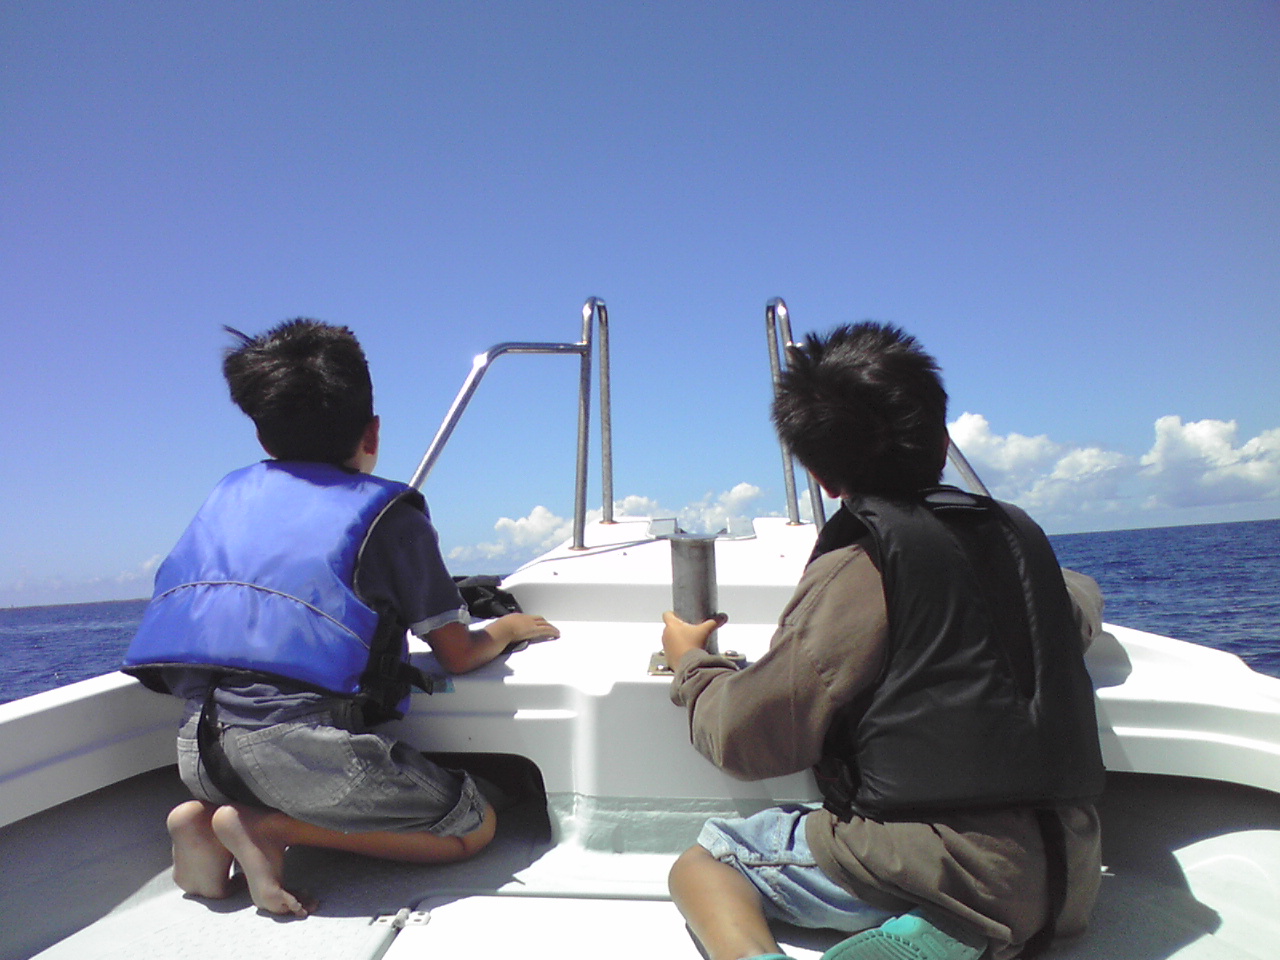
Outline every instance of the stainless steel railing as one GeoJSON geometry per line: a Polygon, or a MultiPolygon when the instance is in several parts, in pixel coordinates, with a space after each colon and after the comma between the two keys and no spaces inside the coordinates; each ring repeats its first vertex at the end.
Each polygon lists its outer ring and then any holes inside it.
{"type": "MultiPolygon", "coordinates": [[[[776,396],[780,376],[786,365],[786,349],[793,345],[793,340],[788,309],[783,299],[776,297],[768,301],[765,312],[770,364],[774,394],[776,396]]],[[[783,466],[785,494],[789,523],[800,524],[797,492],[794,475],[794,461],[791,453],[785,444],[780,443],[783,466]]],[[[819,525],[825,522],[825,508],[820,487],[813,476],[806,470],[811,506],[815,523],[819,525]]]]}
{"type": "Polygon", "coordinates": [[[965,481],[971,492],[978,493],[984,496],[991,496],[990,491],[979,477],[954,441],[949,439],[948,458],[965,481]]]}
{"type": "MultiPolygon", "coordinates": [[[[786,350],[794,345],[788,309],[783,299],[775,297],[768,301],[766,308],[766,325],[771,371],[775,395],[780,375],[786,366],[786,350]]],[[[784,444],[780,444],[784,473],[784,483],[789,522],[796,525],[800,522],[792,454],[784,444]]],[[[953,440],[949,440],[948,459],[972,491],[990,497],[989,491],[953,440]]],[[[826,520],[821,490],[814,477],[806,471],[812,508],[816,523],[820,525],[826,520]]]]}
{"type": "Polygon", "coordinates": [[[438,459],[486,372],[498,357],[508,354],[578,354],[580,362],[574,521],[572,547],[583,550],[585,537],[587,469],[593,330],[598,344],[602,463],[602,521],[613,523],[612,442],[607,308],[603,300],[593,297],[585,301],[582,311],[582,337],[577,343],[508,342],[499,344],[474,358],[472,368],[409,483],[419,490],[438,459]]]}

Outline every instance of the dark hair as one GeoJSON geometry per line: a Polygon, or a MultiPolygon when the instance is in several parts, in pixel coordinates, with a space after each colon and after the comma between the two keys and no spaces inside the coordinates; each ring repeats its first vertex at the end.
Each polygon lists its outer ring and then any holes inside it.
{"type": "Polygon", "coordinates": [[[947,452],[947,397],[935,360],[921,348],[916,339],[893,325],[866,322],[838,327],[824,337],[812,333],[788,351],[788,367],[781,375],[772,417],[781,440],[811,473],[846,493],[900,497],[939,483],[947,452]]]}
{"type": "Polygon", "coordinates": [[[343,464],[357,451],[362,435],[373,418],[372,385],[366,358],[354,334],[348,329],[304,318],[287,321],[254,338],[228,327],[227,331],[242,341],[226,351],[222,367],[233,401],[254,421],[262,444],[273,457],[284,460],[304,460],[343,464]]]}

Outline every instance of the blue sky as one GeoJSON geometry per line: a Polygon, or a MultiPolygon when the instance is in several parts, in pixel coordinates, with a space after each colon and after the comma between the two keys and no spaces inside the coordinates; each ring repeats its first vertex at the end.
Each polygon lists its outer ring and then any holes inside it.
{"type": "MultiPolygon", "coordinates": [[[[3,329],[0,604],[45,603],[147,595],[152,570],[220,475],[259,456],[249,424],[228,400],[218,371],[226,323],[253,332],[299,314],[351,325],[369,353],[385,433],[380,473],[408,478],[477,353],[502,340],[576,340],[583,299],[600,295],[609,305],[614,358],[615,494],[625,507],[706,519],[783,511],[781,469],[766,417],[769,388],[762,313],[769,297],[786,297],[798,333],[872,317],[913,331],[944,366],[956,438],[997,493],[1023,503],[1053,532],[1280,517],[1280,8],[1273,2],[516,3],[10,2],[0,7],[0,323],[3,329]]],[[[561,530],[571,508],[575,371],[566,357],[499,360],[426,487],[446,553],[458,572],[507,570],[561,530]]]]}

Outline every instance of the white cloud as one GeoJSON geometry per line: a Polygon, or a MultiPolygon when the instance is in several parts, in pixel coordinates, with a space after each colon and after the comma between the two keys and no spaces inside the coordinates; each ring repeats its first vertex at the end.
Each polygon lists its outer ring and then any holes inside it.
{"type": "Polygon", "coordinates": [[[1124,497],[1122,486],[1136,469],[1133,459],[1123,454],[1098,447],[1072,447],[1052,441],[1047,435],[1029,437],[1014,433],[1003,435],[995,434],[984,416],[966,412],[948,427],[954,441],[995,496],[1018,503],[1033,514],[1059,515],[1076,511],[1107,512],[1117,509],[1124,497]]]}
{"type": "Polygon", "coordinates": [[[1046,436],[1028,437],[1014,433],[1003,436],[993,433],[987,420],[983,415],[966,412],[948,426],[952,437],[971,462],[980,462],[1004,476],[1015,477],[1030,477],[1044,473],[1060,448],[1046,436]]]}
{"type": "Polygon", "coordinates": [[[516,519],[501,517],[493,526],[499,538],[495,541],[454,548],[448,555],[449,560],[466,562],[478,560],[519,563],[553,547],[569,537],[572,531],[572,520],[559,517],[543,505],[536,505],[526,517],[516,519]]]}
{"type": "Polygon", "coordinates": [[[755,513],[749,508],[763,493],[759,487],[742,481],[730,490],[719,495],[709,494],[701,500],[685,507],[676,513],[680,527],[688,532],[701,533],[716,533],[722,530],[736,531],[755,513]]]}
{"type": "MultiPolygon", "coordinates": [[[[1175,511],[1192,507],[1251,504],[1280,498],[1280,428],[1269,430],[1241,444],[1237,442],[1237,423],[1212,420],[1184,423],[1176,416],[1161,417],[1155,424],[1155,440],[1150,450],[1140,458],[1096,445],[1072,446],[1043,435],[998,434],[983,415],[966,412],[949,425],[952,437],[995,497],[1019,504],[1049,528],[1097,529],[1115,524],[1142,526],[1148,516],[1162,523],[1193,522],[1190,513],[1180,522],[1175,511]]],[[[683,530],[701,533],[749,531],[752,516],[779,515],[780,504],[761,505],[762,488],[744,481],[721,493],[713,492],[676,510],[643,495],[630,495],[615,502],[615,517],[675,517],[683,530]]],[[[568,539],[573,522],[540,505],[523,518],[499,518],[492,541],[452,549],[447,558],[454,563],[482,563],[491,569],[511,569],[568,539]]],[[[801,516],[808,518],[811,511],[802,473],[798,471],[801,516]]],[[[587,520],[599,519],[600,510],[591,510],[587,520]]]]}
{"type": "Polygon", "coordinates": [[[1268,430],[1236,447],[1238,427],[1236,421],[1204,420],[1185,423],[1178,416],[1163,416],[1155,422],[1156,439],[1152,448],[1140,461],[1144,477],[1150,486],[1149,501],[1152,505],[1181,507],[1211,505],[1280,498],[1280,429],[1268,430]]]}
{"type": "Polygon", "coordinates": [[[558,543],[570,534],[571,521],[557,516],[544,506],[536,506],[528,516],[514,520],[504,517],[495,522],[495,529],[511,543],[518,547],[541,547],[549,543],[558,543]]]}
{"type": "MultiPolygon", "coordinates": [[[[454,563],[482,562],[503,567],[516,566],[567,540],[572,535],[572,519],[559,516],[540,504],[522,519],[500,518],[494,525],[496,540],[451,549],[446,559],[454,563]]],[[[667,509],[652,498],[632,494],[614,502],[615,517],[676,518],[681,528],[687,532],[714,533],[724,530],[739,532],[750,527],[750,518],[760,512],[749,508],[763,494],[759,487],[743,482],[720,494],[710,493],[702,499],[677,510],[667,509]]],[[[587,522],[600,519],[601,510],[588,510],[587,522]]]]}
{"type": "MultiPolygon", "coordinates": [[[[996,496],[1021,504],[1035,516],[1077,523],[1089,515],[1126,513],[1135,525],[1143,523],[1143,512],[1214,506],[1234,506],[1280,499],[1280,429],[1270,429],[1241,444],[1237,440],[1238,426],[1234,421],[1206,420],[1185,423],[1177,416],[1163,416],[1155,422],[1152,448],[1139,458],[1095,446],[1068,446],[1044,436],[1001,435],[994,433],[985,417],[967,412],[950,425],[952,437],[996,496]]],[[[1162,521],[1178,522],[1165,513],[1162,521]]]]}
{"type": "Polygon", "coordinates": [[[630,495],[614,503],[615,516],[622,517],[668,517],[675,516],[674,512],[668,511],[661,507],[658,502],[650,498],[636,495],[630,495]]]}

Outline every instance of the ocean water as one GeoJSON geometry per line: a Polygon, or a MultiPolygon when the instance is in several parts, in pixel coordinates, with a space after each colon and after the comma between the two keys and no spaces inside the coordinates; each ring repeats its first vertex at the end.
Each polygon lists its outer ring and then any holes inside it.
{"type": "Polygon", "coordinates": [[[0,703],[6,702],[115,670],[141,619],[147,599],[78,604],[0,609],[0,703]]]}
{"type": "MultiPolygon", "coordinates": [[[[1280,678],[1280,520],[1051,536],[1061,564],[1091,575],[1100,583],[1107,601],[1105,618],[1110,622],[1219,648],[1237,654],[1255,670],[1280,678]]],[[[0,609],[0,704],[115,669],[143,614],[145,599],[99,603],[0,609]]]]}
{"type": "Polygon", "coordinates": [[[1051,536],[1061,564],[1096,578],[1106,599],[1105,621],[1221,649],[1236,654],[1258,672],[1280,677],[1280,519],[1274,520],[1051,536]]]}

